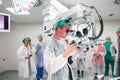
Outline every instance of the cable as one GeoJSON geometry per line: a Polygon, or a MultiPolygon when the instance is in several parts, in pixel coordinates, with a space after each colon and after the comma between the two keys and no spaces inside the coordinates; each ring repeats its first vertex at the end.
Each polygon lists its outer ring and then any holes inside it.
{"type": "Polygon", "coordinates": [[[99,21],[101,26],[101,29],[98,35],[94,37],[90,37],[88,38],[94,40],[98,38],[102,35],[103,31],[103,27],[104,27],[103,23],[103,19],[102,18],[94,6],[89,7],[92,9],[93,8],[96,12],[98,16],[99,21]]]}

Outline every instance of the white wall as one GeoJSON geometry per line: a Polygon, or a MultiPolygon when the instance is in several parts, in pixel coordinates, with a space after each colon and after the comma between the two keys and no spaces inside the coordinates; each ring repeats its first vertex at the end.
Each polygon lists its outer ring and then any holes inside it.
{"type": "MultiPolygon", "coordinates": [[[[0,33],[2,37],[2,43],[1,41],[3,48],[2,46],[3,53],[1,53],[7,56],[2,56],[2,57],[1,61],[4,57],[5,59],[6,66],[3,67],[7,68],[4,70],[16,70],[17,68],[17,63],[16,52],[18,48],[22,45],[22,40],[24,36],[29,36],[31,38],[32,42],[38,41],[37,40],[37,35],[39,34],[43,34],[44,37],[45,35],[43,32],[42,24],[38,23],[14,23],[14,21],[11,25],[11,32],[5,33],[0,33]]],[[[3,63],[2,64],[3,66],[3,63]]]]}
{"type": "MultiPolygon", "coordinates": [[[[37,41],[37,37],[36,37],[39,33],[42,34],[43,34],[43,35],[46,40],[47,36],[48,35],[44,34],[43,30],[42,25],[41,23],[18,23],[12,22],[11,27],[11,32],[5,33],[0,33],[0,57],[1,55],[0,60],[0,66],[2,61],[2,70],[0,68],[0,71],[6,70],[17,70],[17,62],[16,53],[17,49],[21,46],[19,45],[22,45],[22,38],[27,35],[31,37],[32,41],[33,42],[37,41]],[[5,61],[3,60],[5,57],[5,61]]],[[[108,35],[110,35],[112,38],[114,42],[116,39],[116,35],[115,33],[118,26],[120,26],[120,21],[105,21],[104,24],[104,32],[101,38],[103,39],[108,35]]],[[[90,63],[89,65],[91,65],[90,63]]]]}
{"type": "Polygon", "coordinates": [[[3,43],[2,35],[0,33],[0,72],[3,72],[6,68],[5,69],[6,64],[5,66],[6,62],[5,61],[5,56],[6,56],[3,51],[3,46],[4,48],[3,43]]]}
{"type": "Polygon", "coordinates": [[[117,37],[116,34],[117,28],[120,27],[120,20],[116,20],[118,21],[105,21],[104,24],[104,31],[102,36],[100,37],[103,39],[105,39],[106,36],[111,36],[113,42],[115,42],[117,37]]]}

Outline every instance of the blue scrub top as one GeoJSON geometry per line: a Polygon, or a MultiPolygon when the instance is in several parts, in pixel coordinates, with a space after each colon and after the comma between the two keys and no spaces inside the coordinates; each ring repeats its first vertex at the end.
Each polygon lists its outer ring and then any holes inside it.
{"type": "Polygon", "coordinates": [[[41,42],[37,42],[35,46],[36,50],[37,48],[36,53],[36,67],[43,67],[44,66],[44,62],[43,59],[44,61],[43,56],[43,43],[41,42]]]}

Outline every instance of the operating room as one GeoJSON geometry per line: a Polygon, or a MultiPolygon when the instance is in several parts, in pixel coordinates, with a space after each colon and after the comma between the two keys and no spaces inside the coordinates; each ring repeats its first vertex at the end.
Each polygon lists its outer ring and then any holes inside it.
{"type": "Polygon", "coordinates": [[[119,31],[120,33],[120,0],[0,0],[0,80],[120,80],[120,65],[119,67],[120,53],[119,40],[120,36],[119,31]],[[101,58],[101,61],[98,59],[101,58]],[[97,63],[98,60],[98,65],[97,63]],[[100,61],[100,66],[99,64],[100,61]]]}

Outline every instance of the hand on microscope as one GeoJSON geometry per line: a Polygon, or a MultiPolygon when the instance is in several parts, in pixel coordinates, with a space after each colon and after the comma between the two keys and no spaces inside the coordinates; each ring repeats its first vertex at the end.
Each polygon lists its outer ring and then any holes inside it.
{"type": "Polygon", "coordinates": [[[65,59],[69,57],[70,56],[74,55],[81,51],[81,48],[77,48],[77,45],[72,42],[73,43],[69,43],[68,42],[67,47],[64,53],[62,55],[64,59],[65,57],[65,59]]]}

